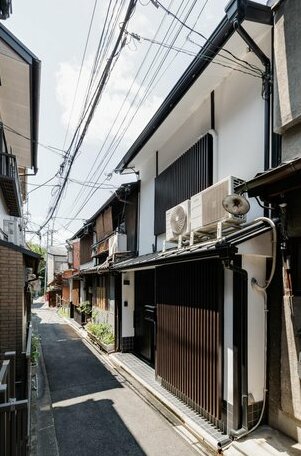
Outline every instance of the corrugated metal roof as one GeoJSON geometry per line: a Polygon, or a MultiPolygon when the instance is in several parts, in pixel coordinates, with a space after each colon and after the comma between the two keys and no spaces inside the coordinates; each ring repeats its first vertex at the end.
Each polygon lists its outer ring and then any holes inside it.
{"type": "Polygon", "coordinates": [[[110,263],[107,258],[103,263],[99,265],[86,268],[80,270],[79,273],[81,275],[96,274],[102,272],[108,271],[110,267],[110,263]]]}

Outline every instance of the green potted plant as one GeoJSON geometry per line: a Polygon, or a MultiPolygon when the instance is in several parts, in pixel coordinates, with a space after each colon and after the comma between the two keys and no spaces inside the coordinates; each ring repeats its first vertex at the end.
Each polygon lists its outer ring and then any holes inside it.
{"type": "Polygon", "coordinates": [[[91,319],[92,309],[92,307],[90,301],[86,300],[88,301],[82,301],[80,304],[78,309],[81,314],[82,314],[84,318],[82,318],[82,324],[84,324],[89,320],[91,319]]]}
{"type": "Polygon", "coordinates": [[[115,338],[112,329],[111,325],[107,323],[93,323],[91,322],[86,325],[86,329],[91,340],[101,348],[108,353],[115,352],[115,338]]]}

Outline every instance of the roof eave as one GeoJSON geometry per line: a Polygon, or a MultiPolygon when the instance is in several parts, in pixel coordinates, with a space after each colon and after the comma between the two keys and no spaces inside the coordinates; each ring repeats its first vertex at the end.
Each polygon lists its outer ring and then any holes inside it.
{"type": "Polygon", "coordinates": [[[32,167],[36,175],[37,169],[38,171],[37,164],[38,138],[39,120],[40,89],[41,61],[16,37],[0,22],[0,37],[31,67],[30,76],[30,82],[31,114],[31,147],[32,167]]]}

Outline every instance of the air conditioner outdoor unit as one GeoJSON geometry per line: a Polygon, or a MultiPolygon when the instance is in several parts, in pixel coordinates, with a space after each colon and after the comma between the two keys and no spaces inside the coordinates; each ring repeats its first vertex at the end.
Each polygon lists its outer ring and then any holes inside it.
{"type": "Polygon", "coordinates": [[[115,234],[109,238],[109,256],[111,256],[116,253],[122,252],[126,252],[127,250],[127,234],[117,233],[115,234]]]}
{"type": "Polygon", "coordinates": [[[166,241],[177,241],[180,236],[190,236],[190,200],[185,200],[185,201],[170,209],[166,211],[166,241]]]}
{"type": "Polygon", "coordinates": [[[196,194],[191,197],[191,231],[208,231],[215,228],[218,222],[225,222],[239,224],[246,221],[246,215],[235,215],[231,214],[224,209],[222,203],[223,200],[226,196],[234,193],[237,186],[244,182],[243,180],[232,176],[229,176],[204,190],[200,193],[196,194]]]}
{"type": "Polygon", "coordinates": [[[13,243],[17,245],[24,245],[24,241],[22,227],[20,218],[14,217],[9,218],[11,219],[3,220],[3,230],[6,234],[9,242],[13,243]]]}

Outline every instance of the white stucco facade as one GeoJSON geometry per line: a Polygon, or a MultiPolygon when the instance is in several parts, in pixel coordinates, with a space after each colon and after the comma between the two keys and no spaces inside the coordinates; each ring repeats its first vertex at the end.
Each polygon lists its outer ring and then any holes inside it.
{"type": "MultiPolygon", "coordinates": [[[[158,253],[162,250],[165,233],[156,237],[154,233],[155,205],[155,178],[172,164],[202,137],[209,133],[213,139],[213,184],[229,176],[235,176],[245,181],[249,180],[264,169],[264,100],[262,96],[262,79],[258,73],[249,74],[231,69],[220,68],[211,63],[142,148],[131,164],[139,174],[141,180],[139,210],[138,234],[139,256],[152,253],[157,245],[158,253]],[[214,99],[214,126],[212,123],[213,97],[214,99]]],[[[266,363],[265,354],[266,341],[265,310],[265,294],[252,286],[252,278],[261,284],[265,284],[267,259],[272,257],[272,241],[270,232],[257,236],[239,245],[237,254],[241,257],[241,267],[247,274],[247,381],[249,406],[264,400],[266,363]]],[[[235,360],[233,343],[234,319],[234,281],[232,269],[224,264],[223,325],[222,337],[223,355],[222,371],[223,399],[232,409],[235,399],[235,360]]],[[[122,272],[122,337],[134,337],[135,285],[135,271],[122,272]]],[[[247,24],[246,27],[261,49],[270,54],[270,31],[267,27],[247,24]]],[[[260,63],[236,34],[230,46],[234,47],[241,58],[261,68],[260,63]]],[[[250,210],[247,216],[248,223],[263,215],[263,208],[254,200],[250,200],[250,210]]],[[[146,267],[141,263],[141,269],[146,267]]],[[[188,254],[185,261],[189,261],[188,254]]]]}
{"type": "MultiPolygon", "coordinates": [[[[264,166],[264,101],[262,95],[262,82],[260,78],[235,71],[226,71],[224,77],[217,82],[211,75],[216,68],[212,64],[199,78],[189,92],[179,103],[176,109],[177,113],[172,112],[168,119],[162,124],[151,140],[147,143],[133,162],[135,169],[139,171],[141,182],[140,205],[139,248],[140,255],[152,252],[152,246],[155,242],[154,231],[154,180],[156,176],[156,152],[158,152],[158,174],[163,171],[208,132],[212,131],[214,138],[213,162],[214,178],[218,181],[230,175],[246,180],[250,179],[263,170],[264,166]],[[215,107],[215,132],[211,130],[210,92],[214,89],[215,107]],[[188,102],[193,100],[191,93],[197,91],[195,86],[199,86],[199,95],[193,105],[187,106],[188,102]]],[[[262,210],[256,202],[251,201],[251,209],[248,215],[248,221],[256,217],[262,215],[262,210]]],[[[270,35],[267,31],[258,43],[264,50],[268,50],[270,35]]],[[[252,53],[241,56],[260,66],[252,53]]],[[[158,238],[158,250],[162,250],[162,242],[166,237],[163,235],[158,238]]]]}

